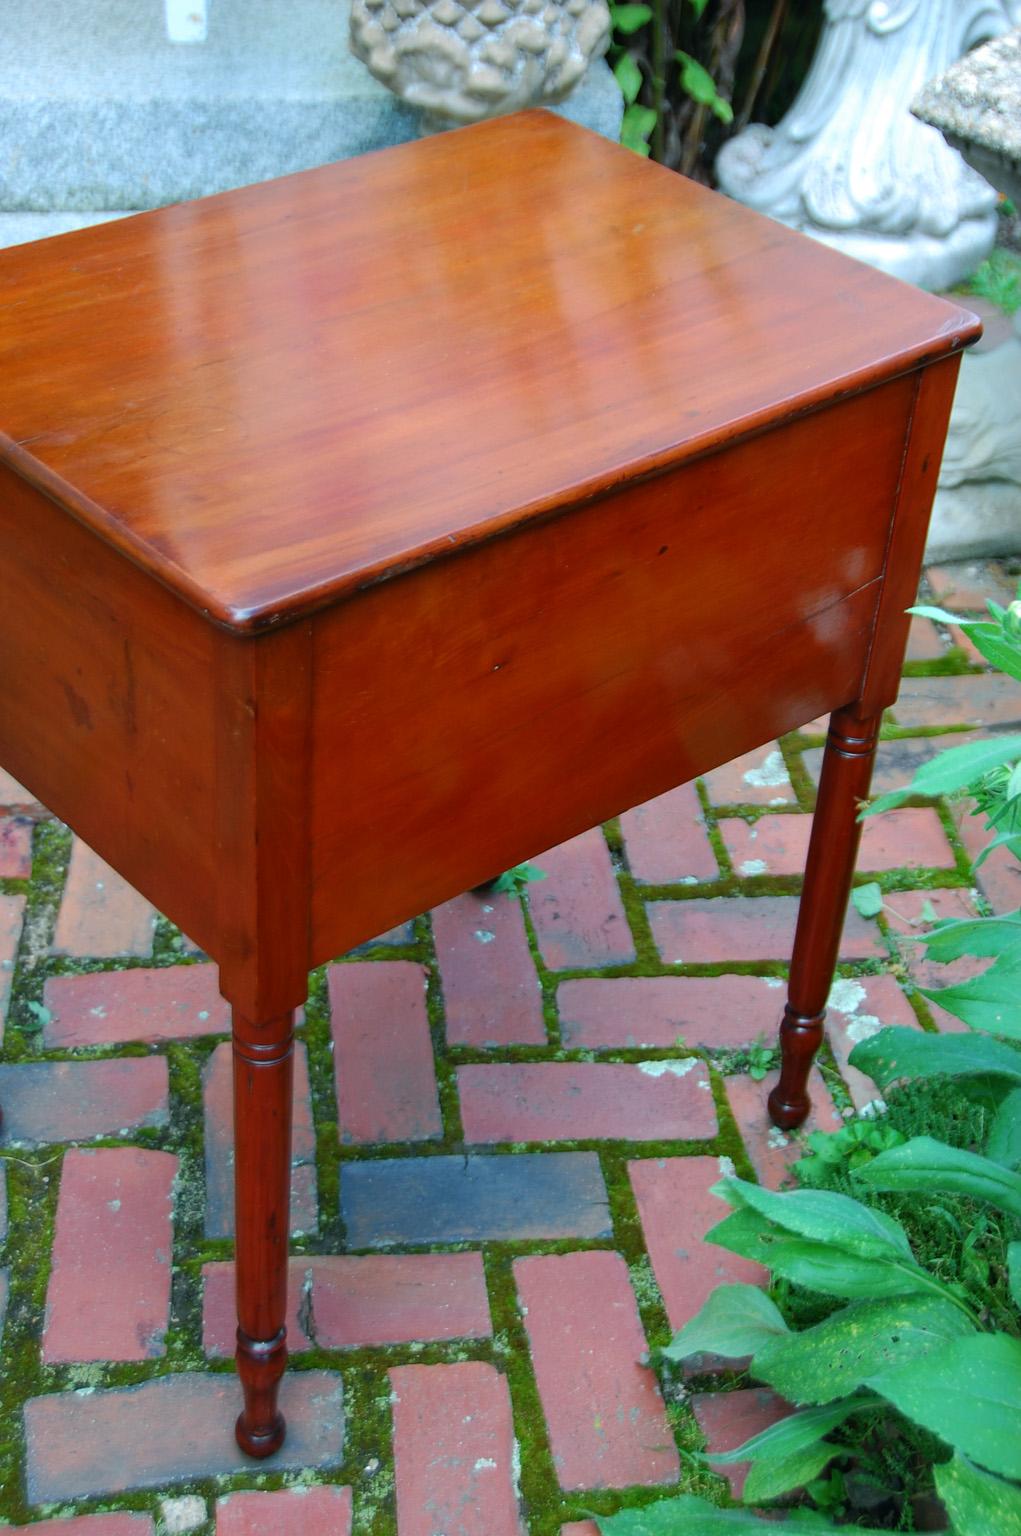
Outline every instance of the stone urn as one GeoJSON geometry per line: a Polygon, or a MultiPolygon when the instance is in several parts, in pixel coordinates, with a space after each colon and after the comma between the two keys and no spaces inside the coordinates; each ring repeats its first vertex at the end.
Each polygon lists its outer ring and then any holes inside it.
{"type": "Polygon", "coordinates": [[[753,207],[896,276],[931,289],[947,288],[975,269],[992,247],[996,229],[995,192],[932,127],[911,115],[910,104],[921,88],[977,43],[1006,31],[1021,8],[1021,0],[824,0],[825,25],[817,53],[797,101],[777,128],[754,125],[725,145],[715,165],[722,190],[753,207]]]}
{"type": "Polygon", "coordinates": [[[605,0],[351,0],[351,49],[378,79],[406,103],[422,110],[432,126],[469,123],[529,106],[559,103],[579,83],[591,62],[607,50],[610,32],[609,11],[605,0]]]}

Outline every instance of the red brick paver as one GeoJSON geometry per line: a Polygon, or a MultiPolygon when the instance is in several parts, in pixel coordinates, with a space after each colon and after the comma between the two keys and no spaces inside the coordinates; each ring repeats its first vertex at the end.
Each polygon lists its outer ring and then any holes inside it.
{"type": "Polygon", "coordinates": [[[648,1047],[698,1046],[711,1049],[740,1047],[753,1043],[761,1034],[770,1037],[779,1024],[785,998],[785,984],[777,978],[736,975],[706,977],[589,978],[563,982],[557,992],[562,1038],[565,1046],[601,1049],[648,1047]]]}
{"type": "Polygon", "coordinates": [[[517,1044],[540,1045],[547,1043],[541,992],[527,940],[521,903],[508,895],[467,893],[433,911],[432,922],[437,961],[442,982],[447,1044],[489,1047],[517,1044]]]}
{"type": "MultiPolygon", "coordinates": [[[[492,1330],[481,1254],[468,1253],[343,1256],[312,1256],[290,1260],[289,1284],[288,1349],[297,1353],[315,1345],[331,1349],[376,1347],[404,1343],[488,1337],[492,1330]]],[[[235,1270],[232,1262],[219,1262],[204,1266],[204,1348],[209,1355],[232,1355],[235,1341],[235,1270]]]]}
{"type": "Polygon", "coordinates": [[[352,1515],[351,1488],[327,1486],[299,1486],[271,1492],[242,1492],[229,1495],[217,1501],[215,1536],[350,1536],[352,1515]]]}
{"type": "Polygon", "coordinates": [[[74,839],[67,880],[54,933],[53,953],[78,957],[142,957],[151,954],[156,913],[154,908],[118,874],[79,839],[74,839]]]}
{"type": "Polygon", "coordinates": [[[514,1486],[515,1451],[510,1397],[505,1378],[483,1361],[447,1365],[399,1367],[391,1371],[396,1486],[399,1536],[437,1536],[441,1532],[469,1536],[525,1536],[514,1486]]]}
{"type": "Polygon", "coordinates": [[[535,862],[548,878],[528,886],[530,912],[543,959],[550,969],[586,968],[634,960],[635,951],[608,849],[599,829],[594,829],[537,857],[535,862]]]}
{"type": "Polygon", "coordinates": [[[0,817],[0,878],[27,879],[31,872],[31,855],[32,843],[31,824],[26,818],[0,817]]]}
{"type": "Polygon", "coordinates": [[[466,1140],[477,1143],[614,1138],[626,1140],[703,1139],[716,1134],[716,1116],[707,1075],[698,1058],[634,1064],[549,1063],[463,1066],[457,1073],[466,1140]]]}
{"type": "Polygon", "coordinates": [[[70,1151],[64,1156],[43,1339],[43,1358],[46,1363],[144,1360],[162,1355],[169,1312],[171,1282],[171,1199],[179,1159],[168,1153],[135,1147],[70,1151]]]}
{"type": "Polygon", "coordinates": [[[558,1481],[565,1490],[674,1482],[679,1474],[679,1461],[653,1372],[639,1363],[647,1348],[625,1263],[619,1254],[595,1251],[553,1256],[532,1257],[515,1260],[514,1270],[558,1481]]]}
{"type": "MultiPolygon", "coordinates": [[[[755,898],[735,897],[649,903],[648,911],[653,937],[663,960],[669,964],[710,964],[790,960],[798,907],[797,897],[769,896],[755,898]]],[[[886,952],[875,925],[866,923],[852,907],[848,911],[840,947],[841,958],[849,960],[883,956],[886,952]]]]}
{"type": "Polygon", "coordinates": [[[687,784],[622,814],[620,823],[631,872],[638,881],[655,884],[711,881],[720,877],[717,861],[707,834],[700,802],[694,784],[687,784]]]}
{"type": "MultiPolygon", "coordinates": [[[[857,866],[860,871],[885,871],[899,868],[954,867],[954,856],[936,811],[926,808],[903,808],[865,822],[857,866]]],[[[810,816],[766,815],[751,825],[738,818],[725,818],[719,825],[736,872],[744,876],[801,874],[805,866],[811,828],[810,816]]]]}
{"type": "Polygon", "coordinates": [[[195,1038],[230,1031],[230,1008],[218,991],[218,969],[211,965],[181,965],[157,969],[144,968],[53,977],[46,982],[43,999],[50,1016],[44,1025],[43,1038],[46,1048],[71,1048],[79,1046],[117,1044],[135,1040],[155,1043],[166,1040],[195,1038]]]}
{"type": "Polygon", "coordinates": [[[1021,683],[999,674],[974,674],[965,676],[904,679],[894,712],[898,725],[904,728],[958,724],[1004,726],[1021,722],[1021,683]]]}
{"type": "Polygon", "coordinates": [[[155,1536],[155,1527],[149,1514],[118,1513],[87,1515],[69,1519],[62,1518],[34,1523],[30,1526],[31,1536],[155,1536]]]}
{"type": "Polygon", "coordinates": [[[768,1275],[761,1267],[704,1241],[705,1234],[731,1213],[728,1204],[711,1193],[711,1189],[729,1169],[726,1159],[699,1157],[656,1158],[629,1162],[628,1170],[640,1217],[644,1240],[672,1329],[678,1330],[695,1315],[718,1284],[737,1283],[764,1284],[768,1275]]]}
{"type": "Polygon", "coordinates": [[[427,974],[421,965],[407,961],[344,964],[329,968],[329,987],[341,1142],[349,1143],[417,1141],[440,1138],[442,1127],[425,996],[427,974]]]}
{"type": "Polygon", "coordinates": [[[704,781],[713,805],[738,804],[766,805],[795,804],[796,798],[787,768],[779,743],[774,742],[742,755],[728,764],[705,775],[704,781]]]}
{"type": "Polygon", "coordinates": [[[14,963],[21,935],[25,901],[24,897],[0,895],[0,1044],[2,1044],[9,996],[13,979],[14,963]]]}

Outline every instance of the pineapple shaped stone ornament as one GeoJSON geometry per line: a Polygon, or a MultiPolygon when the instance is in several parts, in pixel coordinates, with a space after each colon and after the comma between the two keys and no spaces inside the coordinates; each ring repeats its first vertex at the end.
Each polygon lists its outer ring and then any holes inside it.
{"type": "Polygon", "coordinates": [[[604,53],[609,43],[610,20],[606,0],[351,0],[351,49],[378,79],[405,102],[425,112],[428,127],[471,122],[534,105],[560,103],[583,77],[590,62],[604,53]]]}

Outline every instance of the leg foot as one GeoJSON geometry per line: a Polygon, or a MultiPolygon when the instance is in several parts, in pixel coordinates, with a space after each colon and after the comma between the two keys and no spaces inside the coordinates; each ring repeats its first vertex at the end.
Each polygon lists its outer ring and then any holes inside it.
{"type": "Polygon", "coordinates": [[[808,1017],[796,1014],[788,1003],[780,1031],[783,1064],[780,1079],[768,1097],[768,1111],[774,1124],[784,1130],[797,1129],[805,1120],[812,1108],[806,1085],[811,1064],[822,1038],[824,1013],[808,1017]]]}
{"type": "Polygon", "coordinates": [[[247,1455],[260,1459],[270,1455],[283,1445],[287,1422],[276,1407],[279,1384],[284,1372],[287,1357],[285,1329],[281,1329],[276,1338],[265,1343],[250,1339],[239,1327],[237,1335],[237,1365],[244,1393],[245,1405],[236,1422],[235,1431],[238,1444],[247,1455]]]}

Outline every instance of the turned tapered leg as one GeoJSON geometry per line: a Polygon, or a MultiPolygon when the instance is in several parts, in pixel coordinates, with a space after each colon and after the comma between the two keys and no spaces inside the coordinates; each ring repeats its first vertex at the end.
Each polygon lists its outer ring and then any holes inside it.
{"type": "Polygon", "coordinates": [[[881,716],[857,718],[853,706],[836,711],[831,718],[809,848],[793,953],[787,1003],[780,1031],[782,1062],[780,1079],[767,1101],[773,1123],[787,1130],[802,1124],[811,1108],[806,1086],[812,1062],[822,1038],[826,1002],[834,974],[860,839],[859,806],[868,794],[881,716]]]}
{"type": "Polygon", "coordinates": [[[283,1444],[286,1425],[277,1405],[278,1391],[286,1362],[286,1315],[293,1064],[293,1012],[256,1024],[234,1013],[234,1082],[237,1333],[237,1366],[244,1394],[244,1408],[236,1423],[236,1437],[243,1451],[254,1457],[268,1456],[283,1444]]]}

